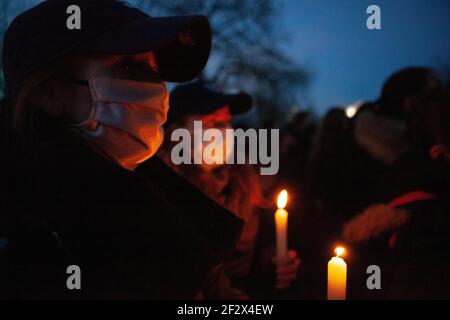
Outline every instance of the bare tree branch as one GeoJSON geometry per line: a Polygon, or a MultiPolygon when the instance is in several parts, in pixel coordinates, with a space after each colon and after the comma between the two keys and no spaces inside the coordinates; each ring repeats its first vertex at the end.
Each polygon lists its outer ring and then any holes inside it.
{"type": "Polygon", "coordinates": [[[207,15],[210,20],[213,30],[213,48],[210,61],[202,77],[225,89],[239,89],[249,92],[253,96],[257,106],[261,124],[272,125],[281,119],[287,108],[298,104],[297,97],[297,91],[304,89],[308,82],[309,74],[284,55],[279,46],[280,30],[274,30],[274,23],[277,14],[278,0],[262,0],[258,1],[248,0],[195,0],[191,1],[179,0],[136,0],[137,5],[152,15],[168,15],[201,14],[207,15]]]}

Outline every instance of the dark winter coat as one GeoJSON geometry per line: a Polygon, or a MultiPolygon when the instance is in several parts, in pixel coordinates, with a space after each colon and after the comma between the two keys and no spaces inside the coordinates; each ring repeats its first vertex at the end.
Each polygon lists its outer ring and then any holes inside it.
{"type": "Polygon", "coordinates": [[[448,299],[450,295],[450,209],[449,205],[450,181],[449,165],[442,160],[432,160],[421,154],[408,154],[401,158],[386,178],[385,187],[386,204],[373,205],[344,225],[343,238],[351,243],[353,259],[350,269],[349,281],[350,297],[357,299],[448,299]],[[366,280],[369,276],[366,272],[366,268],[373,263],[381,268],[381,290],[369,290],[366,285],[366,280]]]}
{"type": "Polygon", "coordinates": [[[145,162],[134,172],[127,171],[94,152],[77,137],[67,132],[52,141],[21,154],[2,168],[4,180],[1,200],[0,225],[0,238],[7,239],[7,244],[0,252],[0,298],[70,298],[93,299],[191,299],[198,293],[211,269],[230,255],[239,236],[242,225],[241,220],[205,196],[188,182],[176,174],[155,157],[145,162]],[[81,270],[81,290],[69,290],[65,284],[69,276],[66,272],[68,265],[77,264],[81,270]]]}

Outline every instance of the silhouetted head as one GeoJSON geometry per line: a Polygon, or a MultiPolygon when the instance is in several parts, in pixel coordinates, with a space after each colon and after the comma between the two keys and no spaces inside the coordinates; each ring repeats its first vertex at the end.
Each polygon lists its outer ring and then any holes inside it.
{"type": "Polygon", "coordinates": [[[396,72],[387,79],[384,83],[379,101],[379,108],[382,113],[396,117],[405,118],[415,112],[418,106],[428,99],[433,93],[441,89],[442,86],[440,81],[435,75],[432,69],[423,67],[409,67],[396,72]]]}
{"type": "Polygon", "coordinates": [[[431,157],[435,159],[439,158],[444,159],[450,163],[450,93],[447,91],[443,91],[432,96],[429,100],[421,113],[417,115],[416,119],[412,123],[410,131],[412,140],[416,148],[424,150],[430,153],[431,157]]]}

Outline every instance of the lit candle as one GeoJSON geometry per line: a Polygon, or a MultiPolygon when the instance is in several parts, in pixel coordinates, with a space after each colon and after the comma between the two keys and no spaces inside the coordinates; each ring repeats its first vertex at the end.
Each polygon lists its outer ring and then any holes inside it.
{"type": "Polygon", "coordinates": [[[287,256],[287,228],[288,212],[284,209],[286,205],[287,201],[287,190],[282,190],[278,196],[277,203],[278,209],[275,214],[276,236],[276,253],[277,261],[283,261],[287,256]]]}
{"type": "Polygon", "coordinates": [[[331,259],[328,263],[328,279],[327,300],[346,300],[346,292],[347,264],[340,256],[344,253],[345,249],[341,247],[337,247],[334,251],[336,256],[331,259]]]}

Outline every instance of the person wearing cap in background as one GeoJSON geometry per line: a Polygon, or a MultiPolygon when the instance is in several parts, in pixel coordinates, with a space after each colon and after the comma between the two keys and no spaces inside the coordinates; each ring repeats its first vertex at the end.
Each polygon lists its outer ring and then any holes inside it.
{"type": "Polygon", "coordinates": [[[187,16],[154,18],[121,2],[112,0],[48,0],[15,17],[4,36],[3,61],[7,97],[2,103],[3,154],[2,159],[2,208],[0,216],[0,230],[3,246],[0,256],[0,297],[12,299],[40,298],[125,299],[187,299],[195,297],[213,268],[232,252],[241,232],[243,221],[215,203],[170,169],[154,155],[164,139],[162,128],[168,111],[168,92],[163,81],[181,82],[190,80],[202,70],[208,58],[211,45],[211,32],[208,20],[203,16],[187,16]],[[78,5],[82,12],[81,30],[67,30],[66,25],[66,10],[69,5],[78,5]],[[72,264],[81,269],[79,280],[69,279],[72,264]]]}
{"type": "Polygon", "coordinates": [[[354,133],[356,142],[372,157],[378,161],[383,165],[388,166],[392,165],[399,155],[407,151],[409,146],[406,138],[408,122],[412,120],[420,105],[428,99],[430,95],[442,88],[442,84],[430,68],[418,67],[412,67],[398,70],[388,78],[383,85],[380,97],[374,104],[366,104],[364,108],[360,108],[353,119],[354,123],[354,133]]]}
{"type": "Polygon", "coordinates": [[[358,254],[358,263],[353,263],[352,272],[359,271],[359,275],[353,280],[350,273],[349,282],[357,298],[394,299],[447,299],[450,295],[450,223],[450,123],[450,96],[448,92],[433,92],[418,110],[418,120],[410,122],[407,138],[412,148],[409,152],[399,157],[383,179],[383,191],[380,195],[380,200],[366,208],[353,218],[345,223],[342,232],[343,239],[352,244],[353,251],[358,254]],[[371,264],[377,264],[382,270],[382,290],[367,290],[364,281],[366,276],[363,271],[371,264]]]}
{"type": "MultiPolygon", "coordinates": [[[[258,265],[263,258],[255,255],[255,247],[260,225],[259,209],[273,205],[263,198],[259,177],[253,166],[246,164],[225,164],[236,151],[242,152],[234,148],[234,143],[225,137],[226,129],[232,129],[232,120],[235,115],[242,114],[250,110],[252,103],[251,97],[247,93],[231,94],[220,93],[202,79],[185,85],[180,85],[173,89],[170,96],[171,110],[168,117],[166,140],[158,154],[172,169],[185,177],[211,198],[221,205],[234,213],[245,221],[245,225],[232,257],[216,268],[203,288],[203,297],[207,299],[244,299],[252,295],[252,282],[256,269],[264,269],[258,265]],[[176,165],[172,162],[171,153],[174,143],[171,139],[172,133],[179,128],[187,129],[195,140],[202,136],[202,132],[195,132],[194,121],[201,121],[203,130],[214,128],[222,131],[224,139],[215,146],[224,152],[218,152],[211,161],[204,161],[209,154],[201,152],[209,142],[191,143],[191,156],[193,160],[196,155],[203,160],[199,164],[184,164],[176,165]],[[227,143],[232,143],[232,147],[227,147],[227,143]]],[[[289,258],[284,265],[277,265],[276,272],[276,288],[281,289],[287,289],[296,278],[300,262],[295,251],[289,251],[289,258]]],[[[269,266],[271,256],[267,260],[269,266]]]]}
{"type": "Polygon", "coordinates": [[[422,67],[408,67],[395,72],[384,82],[379,99],[374,102],[366,102],[358,110],[355,116],[350,120],[354,150],[352,153],[354,168],[348,172],[348,180],[353,182],[353,188],[354,196],[349,213],[353,215],[361,211],[370,204],[380,200],[379,195],[384,193],[385,188],[383,178],[392,167],[399,157],[409,152],[412,146],[408,138],[408,132],[417,118],[419,107],[428,101],[431,95],[441,90],[442,85],[431,69],[422,67]]]}

